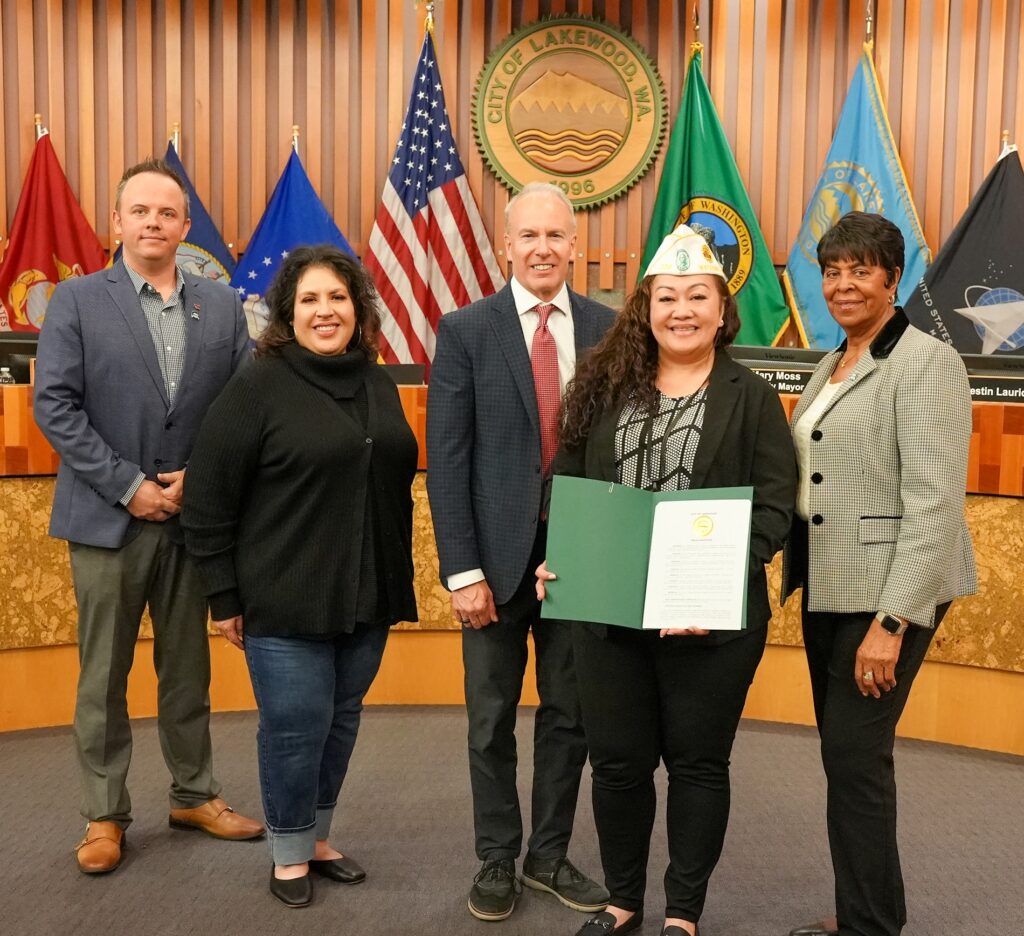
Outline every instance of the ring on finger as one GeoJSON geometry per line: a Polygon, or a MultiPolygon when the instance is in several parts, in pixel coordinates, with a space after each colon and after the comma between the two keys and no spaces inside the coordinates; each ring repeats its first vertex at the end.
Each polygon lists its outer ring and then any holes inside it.
{"type": "Polygon", "coordinates": [[[862,677],[862,681],[866,683],[874,682],[874,675],[872,670],[864,670],[862,677]]]}

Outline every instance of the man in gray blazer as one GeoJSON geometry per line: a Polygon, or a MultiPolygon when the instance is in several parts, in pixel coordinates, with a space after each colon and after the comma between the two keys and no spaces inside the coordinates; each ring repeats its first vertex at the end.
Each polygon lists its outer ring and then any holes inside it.
{"type": "Polygon", "coordinates": [[[527,660],[527,635],[533,630],[540,706],[535,719],[532,828],[523,869],[523,884],[555,894],[566,905],[588,913],[605,907],[608,892],[579,872],[567,859],[581,773],[586,756],[568,626],[540,619],[533,572],[544,557],[546,524],[541,514],[543,491],[553,446],[559,398],[573,372],[577,356],[598,341],[614,318],[614,311],[567,289],[566,279],[576,240],[573,206],[559,188],[545,183],[531,183],[508,203],[505,242],[514,278],[501,292],[444,316],[440,322],[430,384],[427,421],[428,489],[443,581],[452,593],[453,617],[462,624],[470,765],[477,856],[483,863],[469,895],[469,910],[480,920],[502,920],[512,913],[519,890],[514,864],[521,851],[523,830],[516,784],[515,718],[527,660]]]}
{"type": "Polygon", "coordinates": [[[154,661],[158,678],[158,729],[163,754],[172,777],[170,823],[232,840],[262,835],[262,824],[233,812],[219,796],[220,788],[213,776],[209,720],[210,663],[206,629],[207,607],[198,573],[186,554],[177,518],[188,456],[205,411],[246,356],[248,335],[238,296],[225,286],[184,273],[176,266],[176,250],[189,228],[188,194],[181,180],[165,162],[152,159],[126,170],[118,189],[112,224],[123,242],[123,259],[107,270],[59,284],[52,297],[39,340],[34,409],[36,421],[60,457],[49,534],[67,540],[78,608],[79,680],[75,719],[86,833],[75,853],[84,873],[108,872],[118,866],[132,807],[125,783],[133,744],[125,696],[143,609],[148,605],[154,628],[154,661]]]}

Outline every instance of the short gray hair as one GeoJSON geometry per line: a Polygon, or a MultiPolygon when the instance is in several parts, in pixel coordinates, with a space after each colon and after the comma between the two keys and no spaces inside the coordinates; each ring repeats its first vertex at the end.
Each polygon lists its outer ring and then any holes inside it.
{"type": "Polygon", "coordinates": [[[576,231],[575,208],[565,191],[557,185],[549,182],[535,181],[528,183],[508,201],[504,211],[504,220],[506,231],[509,226],[512,209],[521,199],[534,195],[543,194],[555,197],[564,203],[569,211],[571,219],[571,230],[576,231]]]}

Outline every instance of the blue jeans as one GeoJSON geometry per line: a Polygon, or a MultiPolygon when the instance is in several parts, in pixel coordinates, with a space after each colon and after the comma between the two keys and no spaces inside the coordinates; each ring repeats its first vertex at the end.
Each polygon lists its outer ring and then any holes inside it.
{"type": "Polygon", "coordinates": [[[357,737],[363,699],[379,669],[389,628],[359,624],[353,633],[326,639],[245,636],[245,652],[259,713],[258,749],[261,790],[273,861],[277,864],[298,864],[314,858],[315,841],[327,839],[337,800],[357,737]]]}

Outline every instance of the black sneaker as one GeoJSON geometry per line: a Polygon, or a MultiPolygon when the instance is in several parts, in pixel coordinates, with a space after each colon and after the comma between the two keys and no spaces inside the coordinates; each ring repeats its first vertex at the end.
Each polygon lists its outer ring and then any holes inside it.
{"type": "Polygon", "coordinates": [[[469,896],[468,909],[475,918],[485,921],[499,921],[508,918],[512,913],[521,888],[515,874],[515,862],[511,859],[498,859],[484,862],[481,869],[474,878],[474,883],[469,896]]]}
{"type": "Polygon", "coordinates": [[[594,912],[604,910],[610,899],[608,892],[595,882],[584,875],[565,857],[546,861],[534,859],[527,855],[523,868],[522,881],[528,887],[553,894],[565,906],[583,912],[594,912]]]}

